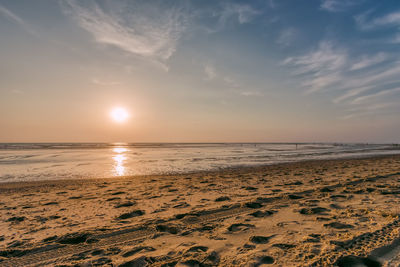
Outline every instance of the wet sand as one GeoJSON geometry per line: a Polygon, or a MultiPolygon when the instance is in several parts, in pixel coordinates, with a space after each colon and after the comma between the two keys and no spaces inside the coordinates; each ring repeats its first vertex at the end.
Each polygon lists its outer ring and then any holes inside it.
{"type": "Polygon", "coordinates": [[[400,156],[382,156],[368,158],[313,161],[258,167],[229,169],[211,172],[200,172],[188,174],[129,177],[104,179],[10,183],[0,184],[0,266],[55,266],[95,265],[124,266],[353,266],[398,266],[400,262],[400,156]]]}

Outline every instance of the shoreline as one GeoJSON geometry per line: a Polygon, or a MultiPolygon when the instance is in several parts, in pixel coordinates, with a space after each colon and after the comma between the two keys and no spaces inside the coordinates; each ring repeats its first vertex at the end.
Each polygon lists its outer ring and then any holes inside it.
{"type": "Polygon", "coordinates": [[[288,166],[302,164],[311,164],[319,162],[331,162],[368,159],[375,159],[396,157],[400,158],[400,154],[378,154],[376,155],[370,155],[350,156],[328,159],[308,159],[296,161],[272,163],[268,164],[235,166],[231,167],[225,167],[217,169],[203,170],[198,170],[189,172],[171,173],[152,174],[140,175],[134,175],[107,177],[85,177],[79,178],[53,179],[26,181],[12,181],[0,182],[0,192],[9,186],[16,187],[23,184],[33,186],[39,186],[43,184],[50,185],[62,184],[74,182],[80,183],[84,183],[106,181],[114,181],[136,179],[143,179],[155,177],[159,178],[168,177],[194,175],[217,175],[226,172],[247,172],[267,170],[270,168],[275,168],[281,166],[288,166]]]}
{"type": "Polygon", "coordinates": [[[340,261],[352,260],[351,256],[361,261],[368,256],[381,263],[400,264],[397,253],[400,228],[400,155],[382,155],[373,157],[346,159],[316,160],[184,174],[96,179],[37,181],[0,184],[0,266],[57,265],[113,264],[117,266],[161,266],[166,263],[175,266],[195,266],[200,263],[209,266],[235,266],[267,264],[282,266],[302,266],[306,265],[333,266],[340,261]]]}

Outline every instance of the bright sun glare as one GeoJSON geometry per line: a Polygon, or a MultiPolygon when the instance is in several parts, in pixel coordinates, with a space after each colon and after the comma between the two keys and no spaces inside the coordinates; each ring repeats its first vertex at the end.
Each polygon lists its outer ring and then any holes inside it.
{"type": "Polygon", "coordinates": [[[120,123],[124,122],[129,118],[129,114],[127,110],[125,108],[121,107],[115,107],[111,110],[110,114],[111,118],[116,122],[120,123]]]}

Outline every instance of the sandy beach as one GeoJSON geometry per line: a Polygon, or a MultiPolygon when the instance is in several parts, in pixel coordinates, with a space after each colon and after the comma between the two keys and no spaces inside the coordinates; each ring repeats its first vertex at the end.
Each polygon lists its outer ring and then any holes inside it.
{"type": "Polygon", "coordinates": [[[348,266],[397,266],[400,262],[400,197],[400,156],[382,156],[369,158],[311,161],[186,174],[127,177],[122,178],[6,183],[0,184],[0,266],[90,266],[95,265],[118,266],[348,266]]]}
{"type": "Polygon", "coordinates": [[[400,1],[348,0],[259,0],[255,1],[233,0],[208,1],[194,0],[0,0],[0,267],[36,266],[79,267],[89,266],[142,267],[277,266],[400,267],[400,1]]]}

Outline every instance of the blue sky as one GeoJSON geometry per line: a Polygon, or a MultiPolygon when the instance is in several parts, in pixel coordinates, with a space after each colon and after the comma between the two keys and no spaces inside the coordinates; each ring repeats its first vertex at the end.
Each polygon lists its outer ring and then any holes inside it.
{"type": "Polygon", "coordinates": [[[0,141],[90,141],[167,142],[272,141],[399,142],[400,122],[400,3],[396,1],[339,0],[269,1],[86,1],[65,0],[11,1],[0,0],[0,122],[1,128],[0,141]],[[130,121],[123,125],[115,125],[107,116],[109,109],[116,105],[126,107],[132,114],[130,121]]]}

